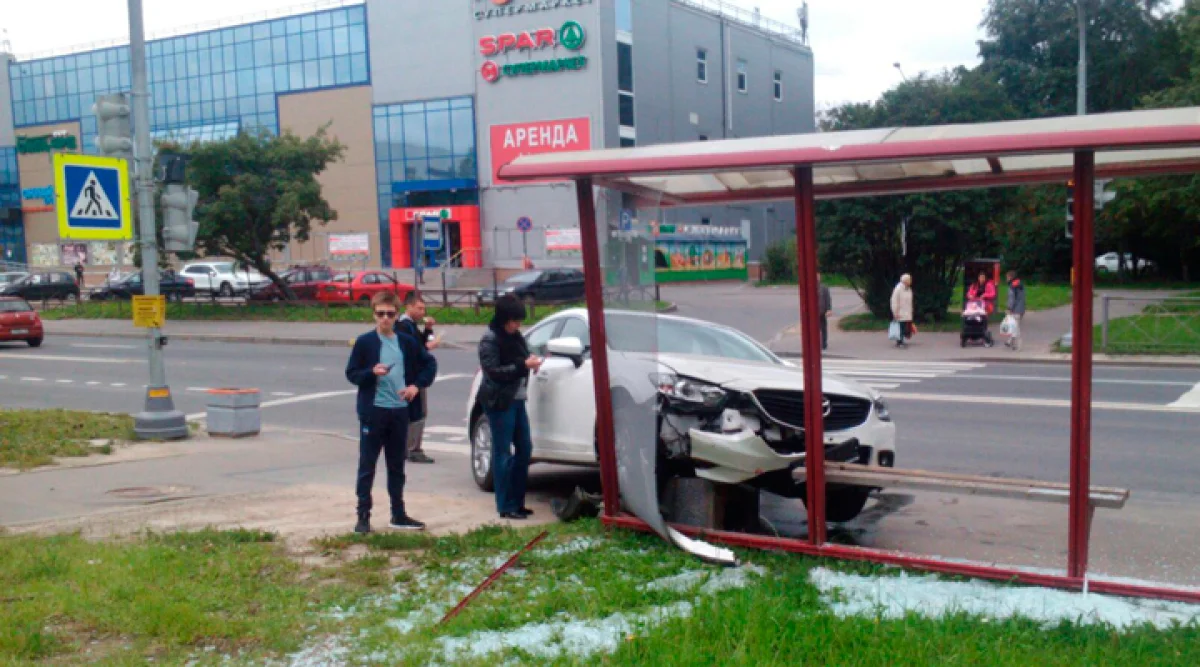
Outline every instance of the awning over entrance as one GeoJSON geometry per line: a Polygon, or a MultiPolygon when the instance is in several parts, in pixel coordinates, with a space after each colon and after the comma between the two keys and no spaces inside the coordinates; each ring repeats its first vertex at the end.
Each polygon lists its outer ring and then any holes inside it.
{"type": "Polygon", "coordinates": [[[499,170],[505,179],[521,180],[594,178],[594,183],[649,198],[667,206],[792,198],[795,185],[790,165],[811,165],[816,198],[863,196],[1066,181],[1071,177],[1076,150],[1095,151],[1097,178],[1192,172],[1200,165],[1200,107],[977,124],[865,130],[662,145],[628,149],[545,154],[521,157],[499,170]]]}

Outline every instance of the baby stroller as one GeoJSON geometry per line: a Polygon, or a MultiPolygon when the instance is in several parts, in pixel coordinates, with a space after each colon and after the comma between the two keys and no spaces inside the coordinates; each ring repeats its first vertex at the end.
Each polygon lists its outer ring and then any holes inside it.
{"type": "Polygon", "coordinates": [[[962,329],[960,337],[961,346],[965,348],[969,342],[981,342],[986,347],[994,347],[993,337],[988,330],[989,320],[986,303],[982,300],[971,300],[966,303],[962,316],[962,329]]]}

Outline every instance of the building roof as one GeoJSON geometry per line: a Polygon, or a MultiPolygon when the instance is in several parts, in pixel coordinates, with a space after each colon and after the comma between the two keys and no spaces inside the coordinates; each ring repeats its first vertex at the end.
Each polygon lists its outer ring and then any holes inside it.
{"type": "Polygon", "coordinates": [[[817,198],[864,196],[1067,181],[1072,175],[1074,151],[1095,151],[1097,178],[1200,172],[1200,107],[975,124],[865,130],[658,145],[644,147],[524,156],[501,168],[500,175],[507,180],[566,180],[592,176],[598,184],[622,190],[665,205],[694,205],[724,202],[791,199],[795,184],[791,169],[797,165],[813,167],[817,198]]]}

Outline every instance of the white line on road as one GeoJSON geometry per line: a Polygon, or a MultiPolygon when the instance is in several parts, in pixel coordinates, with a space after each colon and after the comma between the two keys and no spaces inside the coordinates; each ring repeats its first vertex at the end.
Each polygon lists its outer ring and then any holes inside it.
{"type": "Polygon", "coordinates": [[[209,391],[209,388],[205,387],[187,387],[184,391],[191,392],[205,392],[209,391]]]}
{"type": "Polygon", "coordinates": [[[272,396],[287,397],[291,397],[296,395],[294,393],[286,392],[272,392],[271,394],[272,396]]]}
{"type": "Polygon", "coordinates": [[[66,379],[58,379],[55,383],[62,384],[74,384],[74,380],[66,379]]]}
{"type": "MultiPolygon", "coordinates": [[[[966,375],[956,376],[957,378],[977,380],[991,380],[1037,382],[1069,383],[1071,378],[1032,376],[1021,376],[999,375],[981,374],[977,375],[966,375]]],[[[1186,382],[1164,381],[1132,380],[1100,378],[1093,378],[1093,384],[1115,384],[1149,386],[1181,386],[1192,387],[1194,383],[1186,382]]]]}
{"type": "Polygon", "coordinates": [[[11,360],[50,361],[61,361],[79,363],[116,364],[139,363],[146,363],[146,359],[138,359],[134,358],[124,359],[48,355],[15,354],[0,354],[0,359],[11,360]]]}
{"type": "Polygon", "coordinates": [[[107,344],[70,344],[70,347],[92,349],[136,349],[135,346],[129,345],[107,344]]]}
{"type": "Polygon", "coordinates": [[[1177,408],[1200,408],[1200,383],[1198,383],[1190,391],[1186,393],[1173,403],[1168,407],[1177,408]]]}
{"type": "Polygon", "coordinates": [[[899,388],[901,386],[898,384],[883,384],[867,382],[862,384],[866,386],[878,390],[890,390],[899,388]]]}
{"type": "Polygon", "coordinates": [[[85,384],[88,386],[96,386],[101,384],[101,382],[97,381],[89,381],[85,384]]]}
{"type": "Polygon", "coordinates": [[[44,378],[34,377],[22,377],[20,381],[33,382],[44,382],[45,380],[44,378]]]}
{"type": "Polygon", "coordinates": [[[467,433],[466,427],[451,426],[426,426],[426,433],[441,435],[466,437],[467,433]]]}
{"type": "MultiPolygon", "coordinates": [[[[823,361],[823,366],[830,368],[837,367],[863,367],[867,368],[896,367],[919,369],[970,369],[983,368],[987,364],[960,362],[928,362],[912,361],[831,359],[823,361]]],[[[801,362],[797,359],[796,364],[801,362]]]]}
{"type": "MultiPolygon", "coordinates": [[[[1054,399],[1039,399],[1008,397],[973,396],[940,394],[918,394],[901,392],[889,395],[888,399],[893,402],[899,401],[992,405],[997,407],[1011,405],[1033,407],[1060,408],[1069,408],[1071,404],[1070,400],[1054,399]]],[[[1093,401],[1092,410],[1127,412],[1173,413],[1178,414],[1200,414],[1200,405],[1180,407],[1141,403],[1099,402],[1093,401]]]]}
{"type": "Polygon", "coordinates": [[[120,388],[124,387],[127,385],[124,383],[111,383],[110,385],[111,387],[120,388]]]}

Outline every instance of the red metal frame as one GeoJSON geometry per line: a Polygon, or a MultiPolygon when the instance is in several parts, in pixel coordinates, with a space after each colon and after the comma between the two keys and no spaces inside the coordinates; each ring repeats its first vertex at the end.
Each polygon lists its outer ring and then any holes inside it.
{"type": "Polygon", "coordinates": [[[1091,444],[1092,353],[1093,344],[1094,198],[1095,157],[1089,150],[1075,153],[1073,257],[1074,275],[1072,346],[1070,485],[1068,540],[1068,576],[1083,577],[1087,572],[1091,509],[1089,503],[1091,444]]]}
{"type": "MultiPolygon", "coordinates": [[[[777,549],[812,555],[885,563],[929,571],[1077,590],[1085,586],[1096,592],[1200,603],[1200,590],[1087,580],[1090,519],[1091,399],[1093,303],[1093,179],[1097,176],[1094,149],[1200,145],[1200,125],[1183,127],[1130,129],[932,141],[849,147],[839,150],[769,151],[753,154],[688,156],[598,161],[555,166],[511,165],[501,171],[507,179],[571,177],[576,179],[592,349],[597,416],[597,432],[606,525],[648,530],[642,520],[619,513],[619,494],[607,349],[599,243],[591,176],[672,171],[695,171],[794,165],[795,187],[790,193],[796,202],[807,452],[809,541],[676,527],[679,531],[736,546],[777,549]],[[825,543],[825,520],[821,372],[814,207],[818,193],[812,182],[813,164],[895,161],[900,159],[984,156],[1074,151],[1075,205],[1074,260],[1076,280],[1074,290],[1068,559],[1066,576],[1041,574],[982,564],[960,563],[919,556],[825,543]]],[[[1125,165],[1102,173],[1155,173],[1200,171],[1200,162],[1175,162],[1156,165],[1125,165]]],[[[969,183],[974,186],[1047,181],[1051,172],[1039,172],[1037,180],[1024,181],[1020,175],[991,174],[991,180],[947,177],[941,185],[969,183]]],[[[707,203],[738,201],[747,193],[731,193],[726,197],[704,196],[707,203]]],[[[759,191],[773,199],[782,198],[783,191],[759,191]]],[[[927,189],[938,181],[920,181],[927,189]]]]}
{"type": "Polygon", "coordinates": [[[806,487],[809,541],[815,545],[825,544],[826,532],[823,404],[824,398],[822,385],[817,256],[813,182],[813,170],[811,166],[799,166],[794,170],[798,272],[803,365],[806,487]]]}

